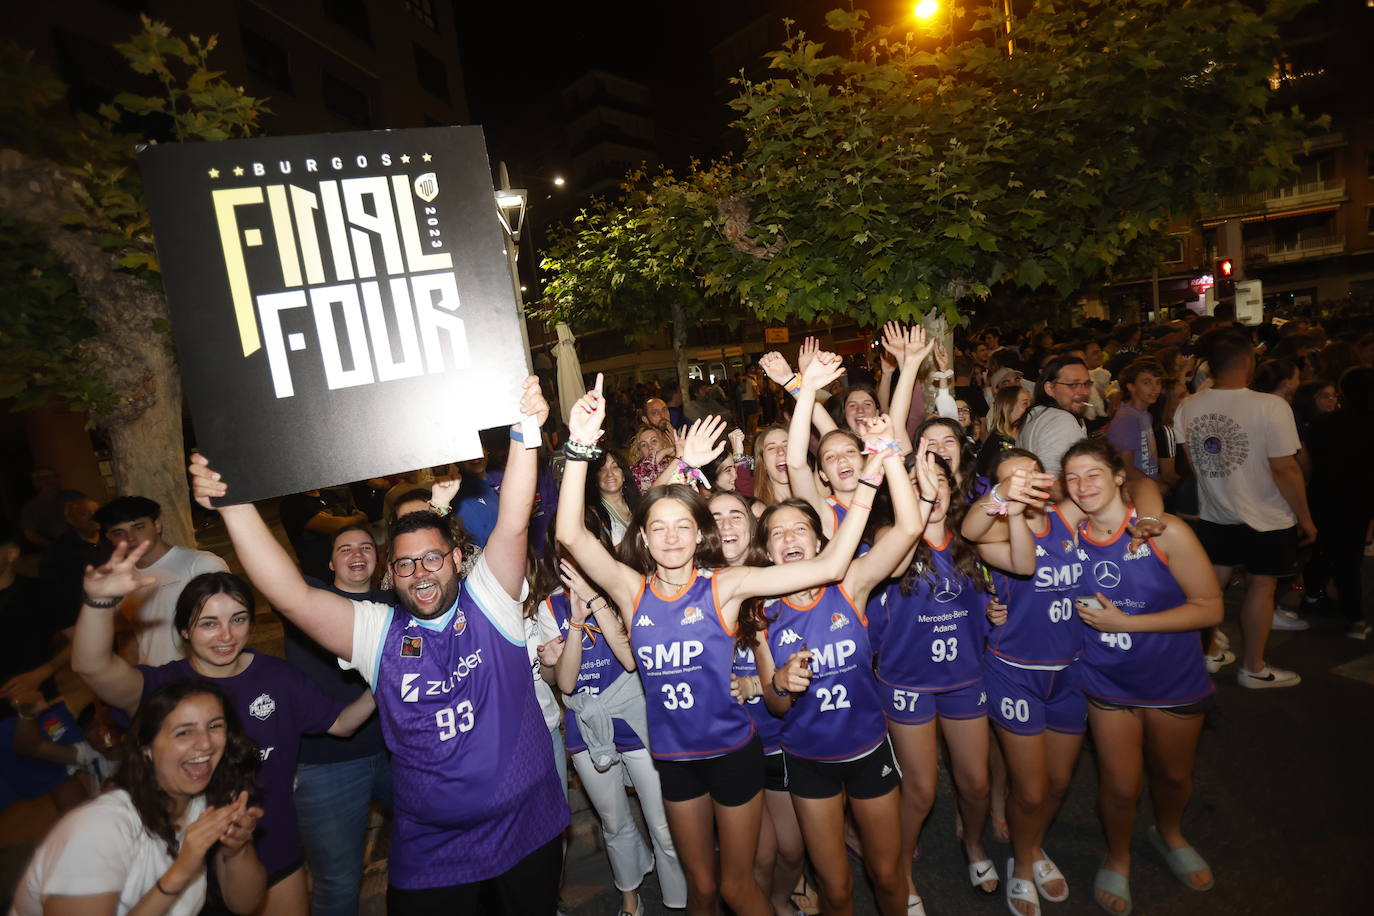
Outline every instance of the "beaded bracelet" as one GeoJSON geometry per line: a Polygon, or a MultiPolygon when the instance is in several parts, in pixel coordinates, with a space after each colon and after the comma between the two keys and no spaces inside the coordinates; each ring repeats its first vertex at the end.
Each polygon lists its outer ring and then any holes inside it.
{"type": "Polygon", "coordinates": [[[118,606],[123,599],[123,596],[108,597],[101,599],[96,599],[83,595],[83,603],[87,606],[98,609],[112,609],[118,606]]]}
{"type": "Polygon", "coordinates": [[[603,449],[593,444],[579,443],[569,438],[564,445],[564,453],[567,460],[588,462],[597,460],[603,453],[603,449]]]}

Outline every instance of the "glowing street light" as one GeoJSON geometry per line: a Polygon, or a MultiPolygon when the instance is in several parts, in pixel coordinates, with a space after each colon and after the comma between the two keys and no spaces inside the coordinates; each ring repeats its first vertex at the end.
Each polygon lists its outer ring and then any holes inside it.
{"type": "Polygon", "coordinates": [[[918,0],[914,7],[913,13],[914,17],[920,20],[930,20],[940,11],[940,3],[936,0],[918,0]]]}
{"type": "Polygon", "coordinates": [[[556,186],[561,187],[565,185],[565,179],[561,176],[555,176],[552,183],[556,186]]]}

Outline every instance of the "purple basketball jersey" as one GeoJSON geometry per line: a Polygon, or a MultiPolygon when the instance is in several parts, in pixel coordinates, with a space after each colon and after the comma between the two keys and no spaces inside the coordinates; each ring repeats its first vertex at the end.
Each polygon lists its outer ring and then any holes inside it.
{"type": "Polygon", "coordinates": [[[1007,662],[1020,666],[1054,668],[1067,666],[1081,654],[1082,632],[1074,610],[1074,597],[1083,591],[1080,582],[1084,569],[1084,554],[1072,529],[1057,510],[1051,509],[1047,514],[1047,525],[1041,533],[1034,533],[1036,568],[1032,576],[1022,577],[999,572],[993,575],[997,594],[1009,609],[1006,624],[990,629],[988,651],[1007,662]]]}
{"type": "Polygon", "coordinates": [[[698,759],[724,755],[746,744],[756,732],[751,717],[730,694],[730,677],[734,656],[734,639],[721,622],[715,597],[713,571],[695,569],[693,579],[677,595],[661,596],[646,580],[635,603],[630,634],[644,690],[652,756],[661,759],[698,759]]]}
{"type": "Polygon", "coordinates": [[[812,676],[809,688],[799,696],[782,721],[781,744],[790,755],[821,761],[844,761],[864,755],[886,739],[887,726],[873,668],[866,620],[839,585],[824,587],[810,607],[796,607],[783,598],[770,603],[766,613],[778,615],[769,623],[768,642],[776,664],[781,667],[791,655],[805,647],[812,653],[812,676]]]}
{"type": "MultiPolygon", "coordinates": [[[[588,620],[588,630],[574,631],[569,624],[569,600],[566,593],[559,589],[544,600],[566,642],[579,637],[582,644],[581,663],[574,692],[598,694],[627,672],[611,650],[607,641],[595,627],[595,620],[588,620]]],[[[624,720],[617,718],[612,720],[616,750],[622,752],[644,748],[643,743],[633,729],[624,720]]],[[[586,750],[587,746],[581,736],[575,712],[569,708],[564,713],[565,735],[565,749],[571,754],[586,750]]]]}
{"type": "Polygon", "coordinates": [[[395,887],[410,890],[466,884],[500,875],[560,833],[569,824],[569,810],[556,772],[549,735],[536,699],[525,646],[508,638],[464,587],[454,613],[436,630],[395,607],[382,643],[374,691],[392,761],[395,822],[388,878],[395,887]]]}
{"type": "MultiPolygon", "coordinates": [[[[780,752],[781,720],[770,713],[761,696],[753,696],[743,704],[753,720],[761,739],[764,755],[780,752]]],[[[739,677],[749,677],[758,675],[757,663],[752,649],[737,649],[732,673],[739,677]]]]}
{"type": "Polygon", "coordinates": [[[982,678],[983,641],[987,628],[985,616],[988,594],[954,567],[951,546],[954,535],[951,531],[942,548],[928,542],[931,549],[931,569],[915,576],[910,595],[903,595],[899,583],[889,584],[877,602],[869,602],[870,634],[877,653],[877,676],[885,685],[910,691],[947,691],[973,684],[982,678]]]}
{"type": "MultiPolygon", "coordinates": [[[[1084,634],[1082,685],[1086,694],[1112,703],[1137,706],[1181,706],[1198,702],[1213,693],[1197,631],[1114,633],[1100,632],[1078,622],[1084,634]]],[[[1152,614],[1183,605],[1187,599],[1152,540],[1129,552],[1129,535],[1123,527],[1107,543],[1094,543],[1083,530],[1079,541],[1087,555],[1082,594],[1103,593],[1128,615],[1152,614]]]]}

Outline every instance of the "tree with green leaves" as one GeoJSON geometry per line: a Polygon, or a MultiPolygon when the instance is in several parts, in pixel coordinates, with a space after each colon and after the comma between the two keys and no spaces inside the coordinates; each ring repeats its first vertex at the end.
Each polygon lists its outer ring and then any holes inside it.
{"type": "Polygon", "coordinates": [[[733,106],[745,146],[737,159],[650,178],[639,174],[625,199],[588,209],[551,245],[543,265],[550,279],[536,314],[574,326],[642,327],[676,321],[668,306],[730,308],[770,321],[841,316],[873,328],[887,320],[960,319],[960,309],[1003,288],[1050,290],[1059,297],[1155,262],[1171,220],[1194,213],[1217,194],[1276,185],[1290,168],[1306,124],[1296,111],[1272,111],[1267,81],[1278,45],[1277,27],[1306,0],[1273,0],[1262,13],[1243,0],[1182,4],[1169,0],[1039,0],[1012,23],[1004,18],[1002,0],[977,0],[954,8],[939,34],[900,34],[888,26],[871,26],[864,11],[832,11],[830,48],[798,31],[768,57],[773,77],[755,82],[741,77],[733,106]]]}
{"type": "Polygon", "coordinates": [[[215,140],[251,136],[265,107],[208,66],[216,39],[178,38],[164,25],[143,18],[143,31],[115,47],[131,67],[130,85],[142,78],[156,91],[120,93],[97,113],[68,114],[64,107],[65,87],[23,50],[7,47],[0,62],[0,329],[0,397],[14,398],[17,409],[55,402],[85,413],[109,438],[117,490],[155,498],[163,507],[164,530],[173,543],[194,544],[185,476],[181,386],[172,347],[168,312],[136,161],[137,146],[161,138],[178,141],[215,140]]]}

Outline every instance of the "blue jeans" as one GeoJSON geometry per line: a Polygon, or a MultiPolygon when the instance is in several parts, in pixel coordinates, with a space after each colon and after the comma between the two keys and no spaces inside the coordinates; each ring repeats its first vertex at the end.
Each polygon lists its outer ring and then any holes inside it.
{"type": "Polygon", "coordinates": [[[376,800],[385,807],[391,807],[390,757],[384,752],[368,757],[333,764],[300,764],[297,769],[294,796],[301,838],[312,877],[311,916],[357,916],[362,874],[365,838],[371,800],[376,800]]]}

